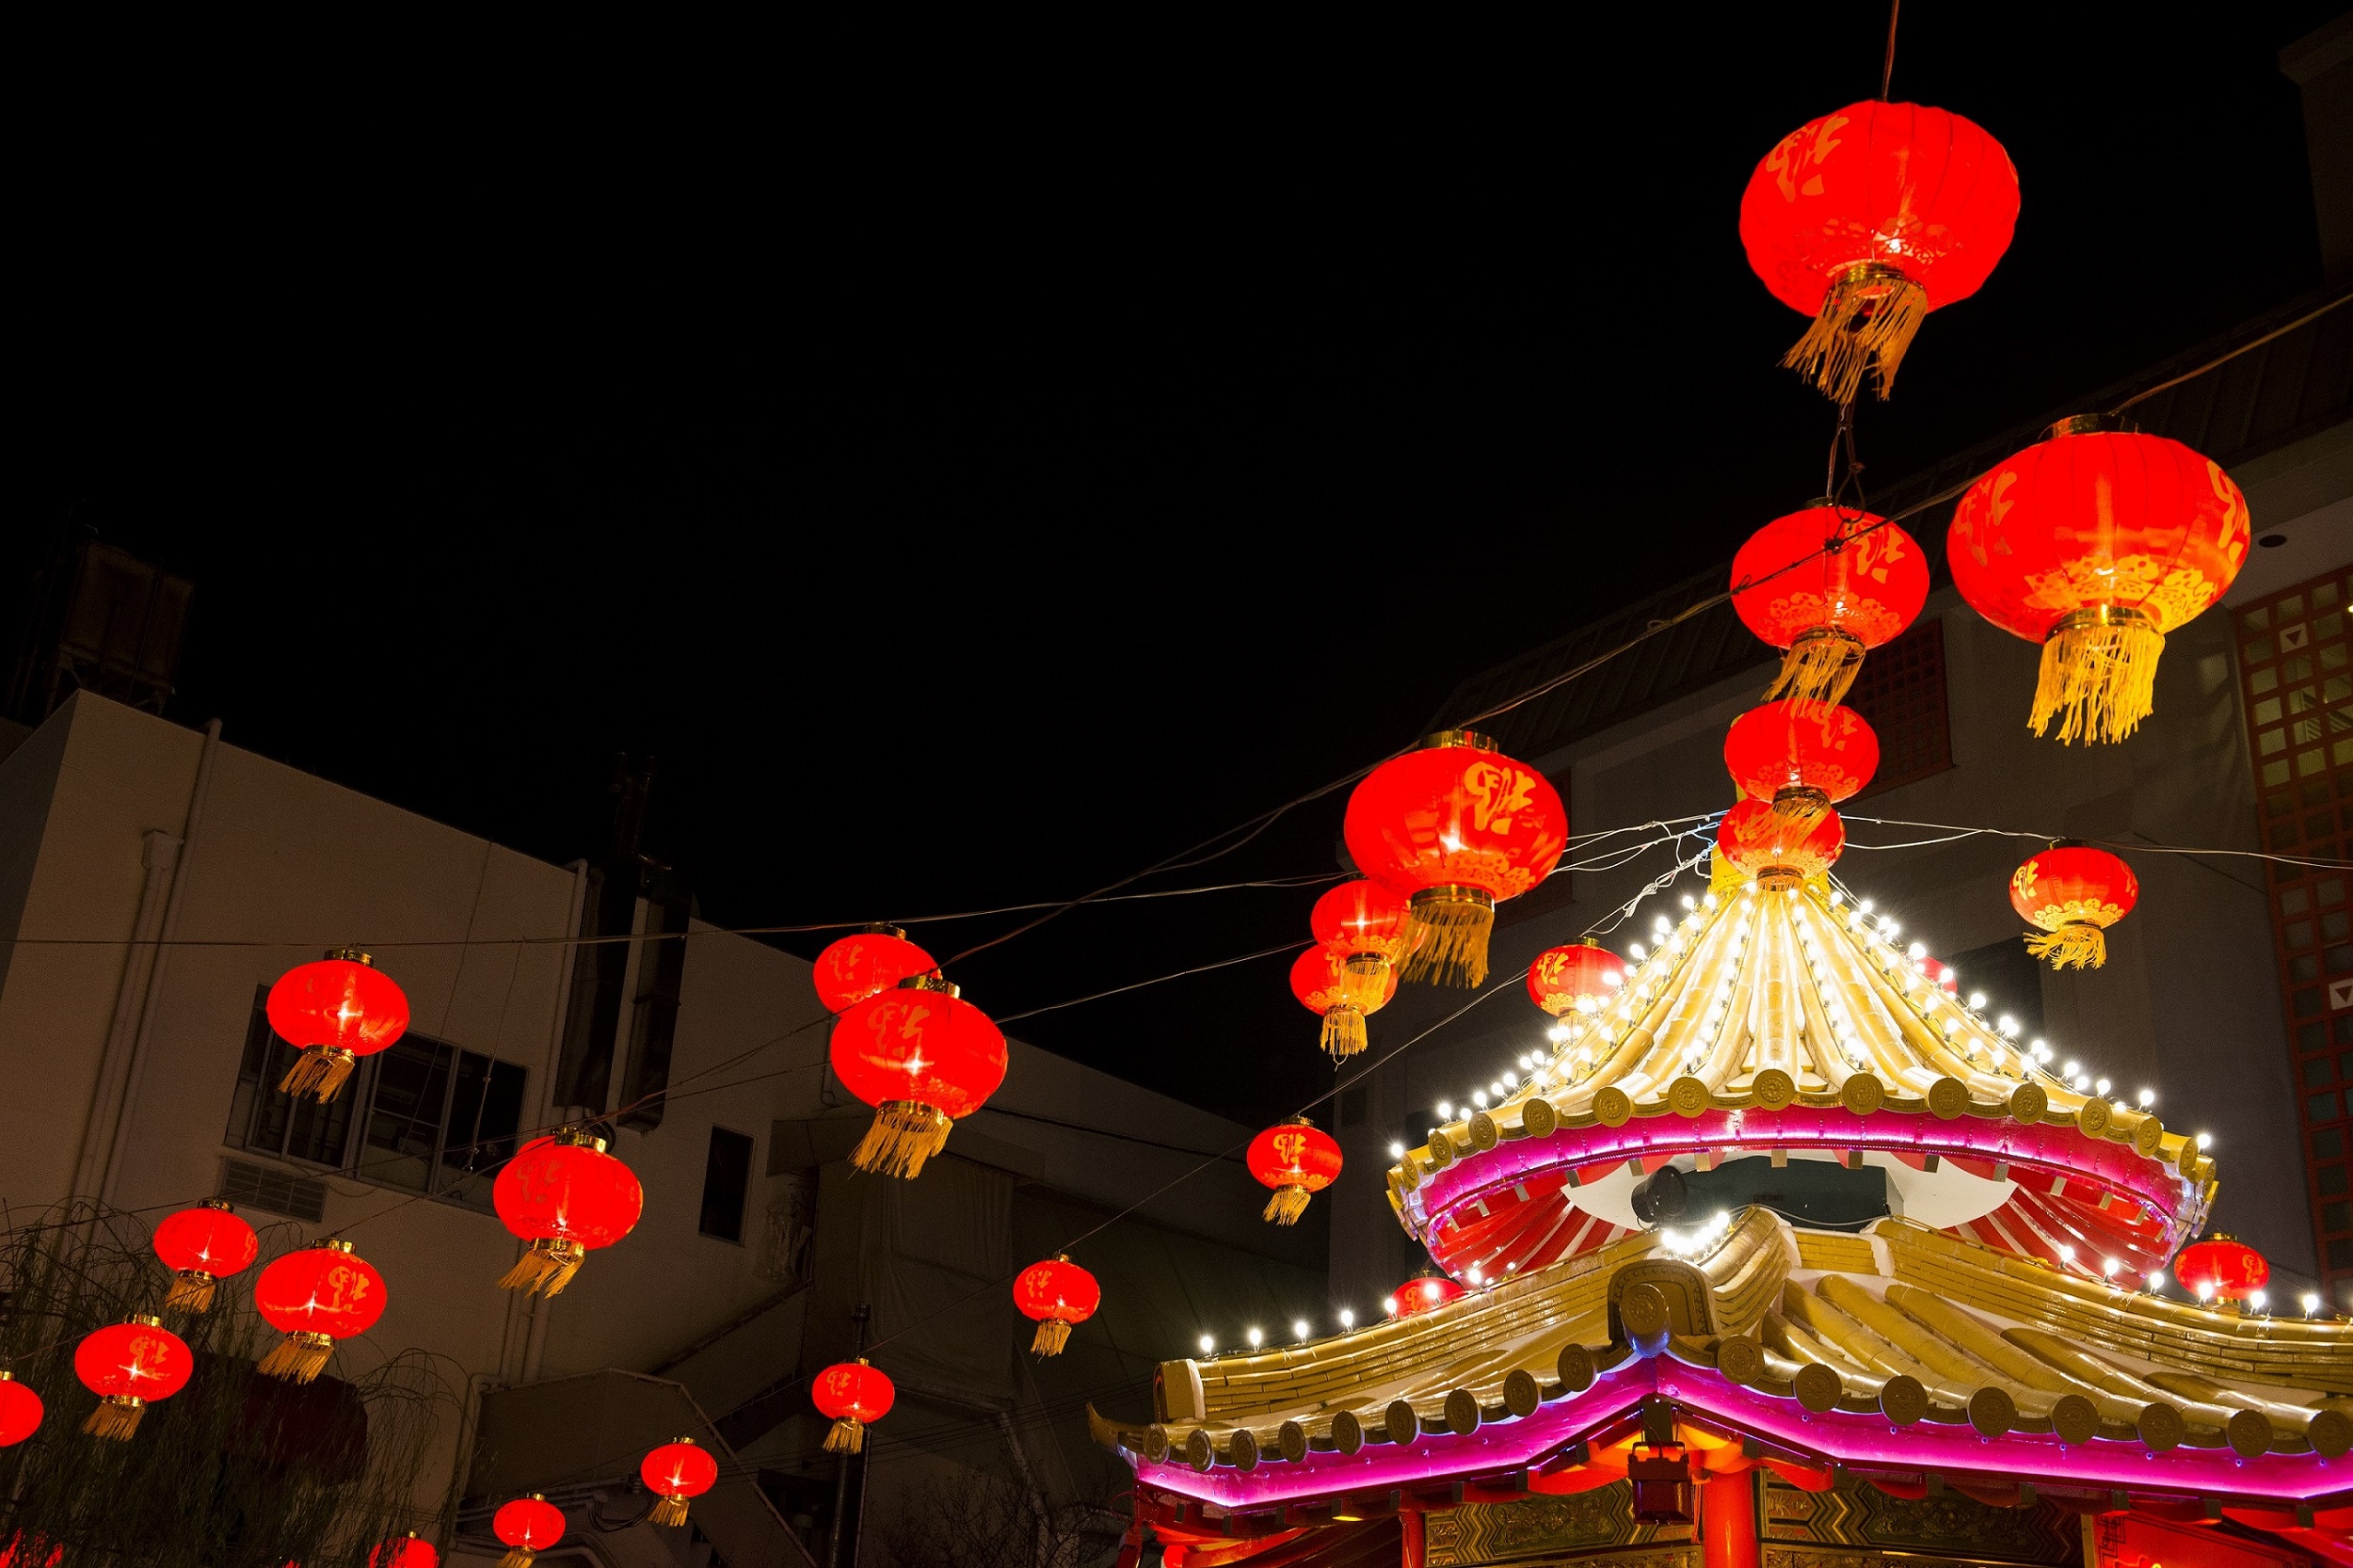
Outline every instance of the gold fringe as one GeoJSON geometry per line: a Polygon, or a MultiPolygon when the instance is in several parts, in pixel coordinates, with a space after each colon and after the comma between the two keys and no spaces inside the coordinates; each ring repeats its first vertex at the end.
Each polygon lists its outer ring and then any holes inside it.
{"type": "Polygon", "coordinates": [[[1262,1220],[1285,1226],[1293,1225],[1306,1212],[1312,1194],[1303,1187],[1288,1186],[1275,1190],[1262,1213],[1262,1220]]]}
{"type": "Polygon", "coordinates": [[[194,1313],[208,1312],[213,1303],[216,1286],[215,1276],[200,1271],[188,1271],[177,1273],[165,1300],[165,1308],[194,1313]]]}
{"type": "Polygon", "coordinates": [[[1777,793],[1769,809],[1775,820],[1801,832],[1811,828],[1831,808],[1827,794],[1818,790],[1800,788],[1785,790],[1777,793]]]}
{"type": "Polygon", "coordinates": [[[1866,370],[1874,374],[1878,398],[1887,399],[1902,359],[1929,312],[1925,290],[1890,265],[1867,263],[1850,266],[1832,281],[1814,323],[1784,358],[1782,364],[1798,372],[1836,404],[1849,404],[1859,394],[1866,370]]]}
{"type": "Polygon", "coordinates": [[[334,1099],[356,1067],[357,1059],[350,1051],[337,1048],[312,1047],[303,1050],[280,1082],[280,1089],[297,1096],[314,1093],[318,1103],[325,1104],[334,1099]]]}
{"type": "Polygon", "coordinates": [[[529,1294],[536,1291],[549,1298],[560,1293],[585,1262],[586,1247],[580,1242],[552,1238],[543,1238],[533,1240],[524,1254],[499,1281],[499,1288],[529,1294]]]}
{"type": "Polygon", "coordinates": [[[530,1568],[537,1554],[534,1549],[518,1547],[509,1550],[499,1560],[498,1568],[530,1568]]]}
{"type": "Polygon", "coordinates": [[[110,1440],[128,1440],[136,1434],[146,1407],[144,1400],[126,1397],[105,1397],[82,1425],[81,1431],[90,1435],[110,1440]]]}
{"type": "Polygon", "coordinates": [[[1324,1012],[1321,1041],[1321,1048],[1337,1061],[1363,1051],[1368,1043],[1365,1020],[1361,1013],[1348,1005],[1337,1005],[1324,1012]]]}
{"type": "Polygon", "coordinates": [[[687,1523],[690,1499],[680,1495],[664,1496],[648,1513],[649,1522],[658,1526],[674,1527],[687,1523]]]}
{"type": "Polygon", "coordinates": [[[2103,929],[2088,922],[2072,922],[2052,933],[2034,932],[2025,934],[2028,952],[2037,959],[2048,957],[2055,970],[2071,966],[2080,968],[2104,967],[2105,963],[2105,938],[2103,929]]]}
{"type": "Polygon", "coordinates": [[[909,1101],[888,1101],[878,1107],[873,1122],[850,1157],[852,1165],[860,1171],[912,1179],[919,1176],[926,1160],[942,1152],[953,1122],[946,1114],[930,1106],[909,1101]]]}
{"type": "Polygon", "coordinates": [[[1412,904],[1413,918],[1421,936],[1402,974],[1405,979],[1469,988],[1480,987],[1487,977],[1489,939],[1494,922],[1494,907],[1484,897],[1467,898],[1431,897],[1427,888],[1412,904]]]}
{"type": "Polygon", "coordinates": [[[1038,1322],[1031,1349],[1032,1354],[1040,1356],[1052,1356],[1060,1354],[1065,1347],[1071,1333],[1071,1323],[1056,1319],[1048,1319],[1038,1322]]]}
{"type": "Polygon", "coordinates": [[[260,1361],[256,1369],[264,1375],[304,1384],[313,1382],[327,1366],[333,1352],[333,1339],[327,1334],[305,1331],[286,1334],[260,1361]]]}
{"type": "Polygon", "coordinates": [[[856,1454],[862,1450],[864,1424],[854,1416],[845,1416],[836,1420],[823,1446],[824,1451],[856,1454]]]}
{"type": "Polygon", "coordinates": [[[1865,650],[1859,637],[1837,628],[1817,628],[1800,633],[1786,652],[1779,671],[1764,695],[1766,701],[1785,697],[1794,701],[1833,705],[1841,702],[1859,676],[1865,650]]]}
{"type": "Polygon", "coordinates": [[[1339,984],[1342,1004],[1361,1014],[1369,1014],[1379,1010],[1387,1001],[1392,968],[1389,958],[1383,953],[1367,952],[1351,955],[1340,969],[1339,984]]]}
{"type": "Polygon", "coordinates": [[[2063,713],[2058,737],[2062,744],[2122,741],[2153,712],[2154,678],[2165,638],[2145,616],[2136,614],[2131,620],[2098,619],[2076,625],[2062,624],[2045,640],[2030,727],[2038,736],[2046,734],[2052,719],[2063,713]]]}

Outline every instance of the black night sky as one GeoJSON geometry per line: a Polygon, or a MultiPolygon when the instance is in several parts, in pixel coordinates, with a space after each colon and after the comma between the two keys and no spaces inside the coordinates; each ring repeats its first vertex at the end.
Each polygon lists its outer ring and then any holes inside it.
{"type": "MultiPolygon", "coordinates": [[[[1623,15],[1592,32],[1393,31],[1359,16],[1288,39],[1195,17],[1163,36],[804,39],[765,76],[708,38],[709,59],[634,62],[526,113],[488,79],[328,125],[190,123],[135,151],[78,146],[19,232],[18,395],[5,607],[56,529],[95,530],[199,584],[173,717],[418,811],[558,861],[602,848],[614,752],[659,757],[648,846],[691,877],[706,918],[728,925],[898,918],[1076,896],[1372,760],[1420,733],[1458,680],[1729,554],[1754,526],[1818,492],[1832,411],[1775,361],[1802,327],[1747,270],[1735,223],[1746,174],[1785,131],[1877,89],[1885,8],[1841,4],[1623,15]]],[[[1882,484],[2278,305],[2320,283],[2297,96],[2274,56],[2339,8],[2263,4],[2174,8],[1907,5],[1894,93],[1975,118],[2010,150],[2025,189],[2016,242],[1986,290],[1930,319],[1890,402],[1860,415],[1867,480],[1882,484]]],[[[1330,1081],[1313,1030],[1273,958],[1013,1025],[1033,1042],[1254,1123],[1283,1113],[1330,1081]]],[[[1314,888],[1087,908],[948,971],[1000,1016],[1299,937],[1314,888]]],[[[1291,813],[1241,852],[1144,887],[1330,872],[1343,794],[1291,813]]],[[[979,920],[916,933],[943,956],[1006,929],[979,920]]]]}

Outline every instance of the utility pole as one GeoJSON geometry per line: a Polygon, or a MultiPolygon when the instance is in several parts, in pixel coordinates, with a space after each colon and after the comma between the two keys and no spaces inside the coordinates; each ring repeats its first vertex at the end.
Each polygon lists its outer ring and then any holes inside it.
{"type": "MultiPolygon", "coordinates": [[[[851,1464],[856,1456],[844,1452],[838,1455],[836,1487],[830,1524],[827,1555],[827,1568],[845,1568],[842,1553],[851,1464]]],[[[872,1305],[861,1304],[851,1314],[854,1330],[853,1360],[863,1352],[872,1305]]],[[[856,1544],[856,1532],[849,1532],[854,1552],[856,1544]]],[[[861,1515],[863,1495],[861,1487],[861,1515]]]]}

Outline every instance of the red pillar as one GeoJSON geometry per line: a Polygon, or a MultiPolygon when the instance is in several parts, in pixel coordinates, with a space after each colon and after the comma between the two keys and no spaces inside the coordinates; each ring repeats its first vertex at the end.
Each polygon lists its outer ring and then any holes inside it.
{"type": "Polygon", "coordinates": [[[1401,1528],[1402,1544],[1401,1560],[1402,1568],[1425,1568],[1425,1547],[1424,1516],[1419,1511],[1403,1510],[1398,1515],[1401,1528]]]}
{"type": "Polygon", "coordinates": [[[1699,1487],[1703,1528],[1705,1568],[1759,1568],[1759,1551],[1754,1505],[1754,1485],[1752,1473],[1718,1474],[1699,1487]]]}

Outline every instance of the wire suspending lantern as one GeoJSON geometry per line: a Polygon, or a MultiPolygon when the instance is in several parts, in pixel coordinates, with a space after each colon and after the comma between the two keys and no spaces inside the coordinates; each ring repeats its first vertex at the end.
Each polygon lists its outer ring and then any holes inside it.
{"type": "Polygon", "coordinates": [[[1749,538],[1735,557],[1731,577],[1733,608],[1751,632],[1768,644],[1785,650],[1784,663],[1765,696],[1835,703],[1843,699],[1858,676],[1865,654],[1899,635],[1919,614],[1929,589],[1929,568],[1921,547],[1906,531],[1871,514],[1824,502],[1770,521],[1749,538]]]}
{"type": "Polygon", "coordinates": [[[0,1368],[0,1448],[9,1447],[26,1440],[40,1426],[46,1412],[43,1402],[36,1391],[15,1379],[11,1371],[0,1368]]]}
{"type": "Polygon", "coordinates": [[[374,968],[371,955],[354,947],[330,950],[324,959],[296,966],[273,984],[264,1008],[271,1029],[301,1053],[280,1084],[280,1091],[299,1096],[312,1093],[322,1105],[333,1099],[356,1067],[358,1059],[386,1049],[402,1036],[410,1022],[408,1000],[398,984],[374,968]]]}
{"type": "Polygon", "coordinates": [[[849,1007],[833,1026],[829,1053],[833,1072],[850,1093],[876,1109],[875,1120],[850,1158],[857,1170],[912,1178],[943,1148],[953,1122],[975,1112],[1002,1082],[1009,1058],[1003,1035],[980,1009],[961,1000],[958,986],[932,974],[918,974],[849,1007]]]}
{"type": "Polygon", "coordinates": [[[1903,357],[1929,312],[1976,293],[1998,264],[2012,237],[2021,201],[2016,170],[1999,142],[1959,114],[1921,105],[1865,100],[1815,120],[1782,139],[1757,166],[1743,195],[1738,230],[1752,267],[1774,296],[1813,321],[1783,360],[1836,403],[1851,403],[1870,372],[1880,397],[1886,398],[1903,357]]]}
{"type": "Polygon", "coordinates": [[[2174,1259],[2173,1270],[2176,1279],[2202,1300],[2217,1298],[2227,1301],[2241,1301],[2268,1283],[2270,1272],[2267,1262],[2257,1250],[2224,1232],[2218,1232],[2183,1248],[2174,1259]]]}
{"type": "Polygon", "coordinates": [[[565,1513],[536,1492],[503,1504],[492,1517],[492,1532],[508,1549],[499,1560],[498,1568],[529,1568],[538,1553],[560,1542],[565,1528],[565,1513]]]}
{"type": "Polygon", "coordinates": [[[136,1315],[120,1323],[100,1328],[85,1337],[76,1348],[73,1362],[76,1377],[99,1398],[99,1405],[81,1425],[85,1433],[114,1440],[129,1440],[136,1432],[148,1404],[180,1393],[193,1373],[194,1360],[187,1345],[152,1315],[136,1315]]]}
{"type": "Polygon", "coordinates": [[[330,1240],[274,1259],[255,1281],[254,1297],[257,1311],[284,1336],[258,1362],[257,1370],[265,1375],[305,1384],[314,1381],[329,1361],[336,1342],[367,1332],[380,1319],[388,1299],[384,1280],[375,1268],[357,1256],[349,1241],[330,1240]]]}
{"type": "Polygon", "coordinates": [[[865,1427],[886,1416],[895,1400],[895,1386],[888,1376],[860,1358],[853,1362],[832,1365],[820,1373],[812,1387],[812,1400],[819,1412],[834,1421],[823,1445],[825,1451],[856,1454],[863,1450],[865,1427]]]}
{"type": "Polygon", "coordinates": [[[605,1141],[578,1128],[568,1128],[526,1143],[500,1171],[493,1186],[493,1206],[509,1233],[529,1243],[527,1250],[500,1281],[500,1288],[552,1297],[562,1291],[584,1262],[588,1252],[614,1244],[631,1233],[643,1212],[642,1184],[625,1162],[605,1152],[605,1141]]]}
{"type": "Polygon", "coordinates": [[[2105,961],[2105,929],[2121,920],[2137,904],[2137,879],[2125,862],[2110,852],[2063,840],[2020,865],[2010,880],[2010,901],[2018,914],[2040,930],[2026,936],[2027,949],[2037,959],[2048,957],[2053,968],[2102,968],[2105,961]]]}
{"type": "Polygon", "coordinates": [[[1368,995],[1366,987],[1347,971],[1348,957],[1333,948],[1312,947],[1300,953],[1290,969],[1289,984],[1298,1001],[1323,1019],[1320,1046],[1337,1061],[1363,1051],[1368,1044],[1365,1016],[1382,1008],[1394,997],[1398,982],[1393,970],[1383,968],[1380,989],[1368,995]]]}
{"type": "Polygon", "coordinates": [[[1567,815],[1556,791],[1542,774],[1499,753],[1491,738],[1467,730],[1448,730],[1427,737],[1421,748],[1379,765],[1352,793],[1343,821],[1346,848],[1361,872],[1408,899],[1415,934],[1402,978],[1476,987],[1486,978],[1495,904],[1535,888],[1549,874],[1567,843],[1567,815]]]}
{"type": "Polygon", "coordinates": [[[838,1015],[911,976],[936,971],[938,964],[898,927],[876,923],[835,940],[820,952],[812,967],[812,981],[820,1000],[828,1012],[838,1015]]]}
{"type": "Polygon", "coordinates": [[[1845,846],[1844,824],[1835,809],[1827,809],[1811,824],[1800,824],[1775,814],[1769,803],[1745,799],[1727,811],[1718,829],[1718,850],[1731,867],[1770,889],[1796,886],[1807,878],[1823,875],[1841,855],[1845,846]]]}
{"type": "Polygon", "coordinates": [[[1750,799],[1769,803],[1774,815],[1800,828],[1811,824],[1833,805],[1850,798],[1869,782],[1880,761],[1877,735],[1860,714],[1841,705],[1786,699],[1752,709],[1734,721],[1727,734],[1722,756],[1735,785],[1750,799]]]}
{"type": "Polygon", "coordinates": [[[1092,1317],[1100,1304],[1101,1293],[1097,1281],[1089,1272],[1071,1262],[1065,1255],[1031,1265],[1016,1277],[1013,1289],[1017,1310],[1037,1323],[1031,1349],[1035,1356],[1059,1355],[1067,1343],[1072,1326],[1092,1317]]]}
{"type": "Polygon", "coordinates": [[[152,1243],[158,1257],[175,1275],[165,1302],[167,1308],[200,1313],[210,1311],[217,1280],[248,1268],[258,1256],[259,1240],[251,1226],[235,1215],[228,1199],[212,1199],[198,1207],[169,1214],[156,1225],[152,1243]]]}
{"type": "Polygon", "coordinates": [[[1246,1149],[1245,1163],[1254,1178],[1273,1191],[1261,1218],[1284,1226],[1293,1225],[1306,1210],[1312,1194],[1330,1186],[1341,1172],[1342,1157],[1338,1144],[1302,1115],[1260,1131],[1246,1149]]]}
{"type": "Polygon", "coordinates": [[[1993,625],[2043,648],[2029,728],[2041,736],[2058,719],[2061,744],[2122,741],[2153,712],[2154,679],[2166,634],[2195,617],[2228,591],[2247,555],[2252,535],[2248,504],[2222,468],[2177,441],[2119,428],[2105,415],[2064,419],[2046,429],[2043,439],[1980,475],[1959,501],[1946,541],[1956,589],[1993,625]]]}
{"type": "Polygon", "coordinates": [[[718,1479],[718,1462],[711,1452],[696,1444],[690,1436],[682,1436],[650,1450],[641,1463],[640,1479],[660,1498],[648,1516],[654,1525],[675,1527],[687,1523],[690,1499],[709,1492],[718,1479]]]}

